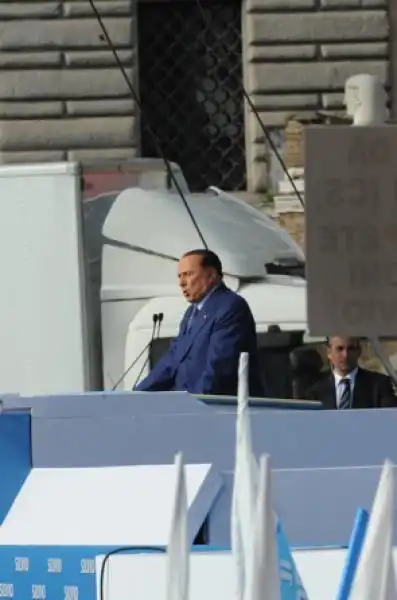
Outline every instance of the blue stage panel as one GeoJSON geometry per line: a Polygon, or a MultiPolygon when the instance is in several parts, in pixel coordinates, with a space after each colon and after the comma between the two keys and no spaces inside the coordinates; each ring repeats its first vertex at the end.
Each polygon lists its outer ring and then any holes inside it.
{"type": "MultiPolygon", "coordinates": [[[[273,471],[273,487],[274,507],[283,524],[287,538],[293,547],[347,546],[350,538],[358,506],[370,511],[381,473],[381,467],[359,467],[357,468],[345,468],[281,470],[273,471]]],[[[230,471],[222,473],[224,484],[223,492],[215,503],[209,517],[209,535],[211,544],[228,546],[230,542],[230,519],[233,475],[230,471]]],[[[397,519],[395,519],[394,544],[397,545],[397,519]]]]}
{"type": "MultiPolygon", "coordinates": [[[[321,545],[347,545],[352,531],[357,509],[360,507],[370,511],[373,503],[380,477],[382,467],[371,467],[315,469],[275,472],[274,489],[276,506],[286,531],[287,536],[295,546],[321,545]]],[[[397,544],[397,522],[395,518],[394,535],[394,544],[397,544]]]]}
{"type": "Polygon", "coordinates": [[[31,469],[31,419],[29,414],[17,413],[19,414],[6,414],[2,413],[0,417],[0,525],[3,521],[8,511],[31,469]]]}
{"type": "MultiPolygon", "coordinates": [[[[112,547],[88,546],[0,546],[0,597],[18,600],[96,600],[96,589],[95,556],[104,555],[116,548],[112,547]]],[[[149,553],[150,549],[144,552],[149,553]]]]}
{"type": "MultiPolygon", "coordinates": [[[[0,546],[0,597],[18,600],[97,600],[96,589],[95,556],[105,555],[116,548],[112,547],[87,546],[0,546]]],[[[280,557],[282,564],[281,574],[288,575],[281,578],[282,583],[283,597],[289,598],[299,585],[296,580],[295,568],[291,562],[290,548],[282,533],[279,529],[278,538],[280,557]]],[[[191,547],[193,553],[209,552],[213,553],[229,551],[224,548],[203,545],[191,547]]],[[[146,553],[151,553],[155,550],[145,549],[127,550],[127,554],[146,553]]],[[[160,548],[156,551],[164,554],[164,548],[160,548]]]]}
{"type": "Polygon", "coordinates": [[[8,409],[30,409],[35,417],[97,417],[124,416],[173,415],[208,414],[213,410],[204,403],[186,392],[159,392],[155,393],[133,392],[119,392],[107,393],[92,392],[88,393],[68,395],[39,396],[27,397],[29,396],[8,395],[3,398],[3,408],[8,409]]]}
{"type": "Polygon", "coordinates": [[[108,552],[110,548],[86,547],[56,547],[38,546],[34,547],[12,546],[0,547],[0,593],[2,598],[14,598],[14,600],[26,600],[30,599],[43,600],[79,600],[83,599],[96,600],[95,561],[95,555],[108,552]]]}
{"type": "MultiPolygon", "coordinates": [[[[134,464],[164,464],[172,462],[176,452],[183,451],[186,463],[213,463],[219,471],[233,470],[235,455],[235,412],[217,414],[210,409],[201,414],[179,415],[174,413],[157,415],[118,416],[83,418],[76,417],[64,418],[32,417],[33,441],[33,464],[38,467],[103,466],[134,464]]],[[[341,411],[251,411],[252,436],[255,455],[266,453],[271,454],[273,469],[291,469],[379,465],[388,457],[397,464],[397,409],[341,411]],[[368,444],[368,431],[372,442],[368,444]]]]}

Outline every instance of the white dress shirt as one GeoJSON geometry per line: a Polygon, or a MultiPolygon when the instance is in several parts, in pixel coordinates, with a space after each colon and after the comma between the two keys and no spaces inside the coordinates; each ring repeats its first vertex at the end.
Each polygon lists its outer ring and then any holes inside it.
{"type": "Polygon", "coordinates": [[[353,371],[348,374],[344,375],[339,374],[335,371],[333,372],[335,384],[336,398],[337,407],[339,408],[341,401],[342,396],[344,389],[344,385],[342,382],[347,379],[350,380],[350,387],[351,397],[353,396],[356,376],[359,368],[355,368],[353,371]]]}

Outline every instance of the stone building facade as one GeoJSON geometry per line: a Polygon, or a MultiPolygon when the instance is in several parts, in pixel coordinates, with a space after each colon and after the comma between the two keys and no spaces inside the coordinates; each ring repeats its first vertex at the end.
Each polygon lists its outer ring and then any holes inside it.
{"type": "MultiPolygon", "coordinates": [[[[140,153],[139,114],[93,14],[88,0],[7,1],[0,1],[0,156],[2,162],[77,160],[87,162],[110,158],[119,159],[130,158],[140,153]]],[[[395,80],[390,77],[395,43],[390,32],[394,31],[395,9],[388,10],[387,0],[242,0],[242,54],[244,83],[265,125],[280,129],[290,114],[310,119],[319,110],[342,110],[344,80],[351,75],[362,72],[378,75],[385,84],[395,85],[395,80]]],[[[123,64],[134,84],[138,84],[139,58],[136,51],[139,32],[136,16],[136,3],[131,0],[95,0],[123,64]]],[[[262,131],[249,109],[245,111],[245,147],[248,190],[254,192],[265,189],[267,177],[267,149],[262,131]]]]}

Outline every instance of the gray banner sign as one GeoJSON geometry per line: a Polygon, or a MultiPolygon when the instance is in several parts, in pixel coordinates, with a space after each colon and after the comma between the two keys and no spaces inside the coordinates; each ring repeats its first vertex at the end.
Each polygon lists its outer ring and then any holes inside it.
{"type": "Polygon", "coordinates": [[[331,126],[312,126],[307,129],[305,139],[306,250],[308,287],[307,306],[309,328],[311,335],[397,336],[397,125],[375,127],[331,126]]]}

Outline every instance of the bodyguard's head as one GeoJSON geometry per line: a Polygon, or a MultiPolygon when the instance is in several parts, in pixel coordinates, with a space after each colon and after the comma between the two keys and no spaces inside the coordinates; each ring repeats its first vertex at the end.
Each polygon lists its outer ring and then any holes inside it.
{"type": "Polygon", "coordinates": [[[358,366],[358,362],[361,352],[360,340],[356,337],[338,336],[332,336],[327,339],[327,356],[333,369],[340,375],[344,376],[353,371],[358,366]]]}
{"type": "Polygon", "coordinates": [[[201,249],[186,252],[181,258],[178,264],[178,279],[181,290],[185,298],[190,302],[199,302],[210,290],[221,282],[223,277],[222,266],[220,259],[215,253],[209,250],[201,249]]]}

